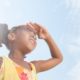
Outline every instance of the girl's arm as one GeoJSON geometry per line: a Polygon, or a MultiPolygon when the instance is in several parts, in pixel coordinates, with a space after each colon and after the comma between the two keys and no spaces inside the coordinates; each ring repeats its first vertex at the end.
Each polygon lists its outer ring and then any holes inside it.
{"type": "MultiPolygon", "coordinates": [[[[36,30],[37,28],[38,33],[38,37],[45,40],[45,41],[48,45],[51,53],[51,58],[47,60],[45,60],[33,61],[31,62],[35,65],[37,73],[38,72],[40,72],[48,70],[54,67],[60,63],[61,63],[63,58],[61,52],[54,41],[51,36],[46,29],[44,29],[41,25],[37,24],[31,24],[30,22],[30,26],[34,26],[35,28],[36,30]]],[[[45,53],[45,55],[46,55],[46,54],[45,53]]]]}

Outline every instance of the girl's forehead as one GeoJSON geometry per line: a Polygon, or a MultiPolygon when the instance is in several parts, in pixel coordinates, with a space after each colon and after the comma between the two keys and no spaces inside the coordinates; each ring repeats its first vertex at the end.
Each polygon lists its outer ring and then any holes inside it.
{"type": "Polygon", "coordinates": [[[35,28],[27,25],[21,25],[14,27],[10,30],[14,32],[17,31],[23,31],[23,30],[35,33],[36,35],[36,31],[35,28]]]}
{"type": "Polygon", "coordinates": [[[36,32],[35,28],[27,25],[18,25],[20,26],[16,26],[11,29],[12,32],[13,30],[13,32],[18,30],[22,30],[31,31],[35,33],[36,33],[36,32]]]}

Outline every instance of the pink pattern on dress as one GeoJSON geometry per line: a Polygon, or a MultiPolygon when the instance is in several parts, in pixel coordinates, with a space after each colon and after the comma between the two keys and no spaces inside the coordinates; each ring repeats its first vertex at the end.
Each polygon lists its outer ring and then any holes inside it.
{"type": "Polygon", "coordinates": [[[21,80],[29,80],[27,74],[23,72],[19,75],[19,76],[21,80]]]}

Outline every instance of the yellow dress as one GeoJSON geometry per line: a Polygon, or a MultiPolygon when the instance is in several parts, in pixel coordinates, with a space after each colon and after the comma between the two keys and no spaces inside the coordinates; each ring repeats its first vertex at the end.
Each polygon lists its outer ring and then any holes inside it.
{"type": "Polygon", "coordinates": [[[31,62],[30,64],[32,68],[32,71],[30,71],[20,66],[18,66],[15,64],[14,63],[12,60],[7,57],[3,57],[3,63],[0,69],[0,80],[37,80],[37,76],[35,67],[31,62]]]}

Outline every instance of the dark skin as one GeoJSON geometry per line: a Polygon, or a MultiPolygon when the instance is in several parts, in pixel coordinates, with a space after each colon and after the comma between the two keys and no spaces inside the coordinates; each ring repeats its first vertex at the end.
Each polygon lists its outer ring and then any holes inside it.
{"type": "MultiPolygon", "coordinates": [[[[54,67],[60,63],[61,63],[63,58],[61,52],[57,46],[53,39],[49,33],[44,27],[43,29],[43,26],[36,23],[29,23],[25,25],[29,26],[31,28],[32,32],[26,31],[25,30],[21,31],[20,30],[15,33],[11,32],[8,34],[8,38],[10,43],[9,42],[10,49],[10,53],[9,55],[10,59],[19,65],[23,67],[29,69],[27,70],[31,70],[31,67],[29,63],[25,61],[24,62],[24,57],[27,53],[28,54],[35,49],[36,45],[37,45],[35,35],[38,35],[38,38],[44,40],[48,45],[50,50],[51,56],[51,58],[47,60],[41,60],[35,61],[31,61],[35,66],[37,73],[45,71],[50,69],[54,67]]],[[[2,59],[0,59],[0,63],[1,61],[0,66],[2,62],[2,59]]]]}

